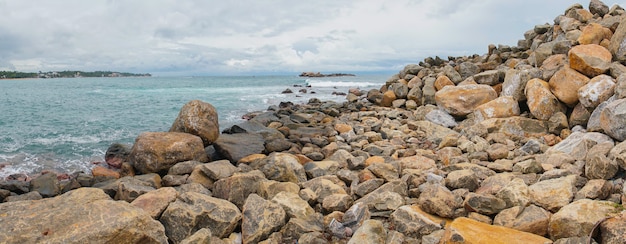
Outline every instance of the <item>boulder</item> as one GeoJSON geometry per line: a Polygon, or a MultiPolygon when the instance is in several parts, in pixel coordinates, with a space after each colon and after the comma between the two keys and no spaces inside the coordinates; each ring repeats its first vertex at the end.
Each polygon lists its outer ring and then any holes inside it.
{"type": "Polygon", "coordinates": [[[547,121],[545,121],[517,116],[506,118],[494,118],[490,119],[480,122],[480,125],[484,126],[489,132],[499,132],[508,135],[526,137],[540,137],[548,133],[547,121]]]}
{"type": "Polygon", "coordinates": [[[591,79],[587,84],[583,86],[578,89],[578,99],[583,106],[587,108],[595,108],[601,103],[608,100],[612,96],[614,95],[614,90],[616,85],[615,80],[611,77],[607,75],[600,75],[591,79]]]}
{"type": "Polygon", "coordinates": [[[181,162],[176,164],[170,168],[169,169],[168,171],[168,175],[180,175],[191,174],[196,166],[204,164],[202,162],[194,161],[184,161],[186,162],[181,162]]]}
{"type": "Polygon", "coordinates": [[[451,115],[461,117],[473,112],[476,107],[497,98],[497,93],[491,86],[485,85],[464,85],[462,86],[447,86],[435,93],[435,100],[437,105],[451,115]]]}
{"type": "Polygon", "coordinates": [[[492,86],[498,84],[500,80],[499,79],[500,75],[498,70],[489,70],[474,75],[473,78],[476,83],[481,84],[492,86]]]}
{"type": "Polygon", "coordinates": [[[502,84],[502,89],[501,96],[511,96],[514,100],[521,101],[525,101],[526,99],[524,92],[527,82],[532,78],[530,72],[527,70],[522,70],[510,69],[506,71],[504,81],[502,84]]]}
{"type": "Polygon", "coordinates": [[[215,108],[211,104],[198,100],[192,100],[183,106],[180,111],[178,116],[169,131],[172,132],[180,132],[187,133],[201,137],[204,147],[210,145],[218,139],[219,135],[219,131],[218,114],[215,108]]]}
{"type": "Polygon", "coordinates": [[[236,163],[243,158],[250,155],[263,153],[265,149],[265,141],[260,134],[252,133],[238,133],[234,134],[223,134],[214,142],[214,146],[217,151],[232,163],[236,163]]]}
{"type": "Polygon", "coordinates": [[[607,180],[599,179],[591,179],[576,193],[575,200],[584,199],[583,198],[600,200],[605,199],[612,193],[613,188],[613,184],[607,180]]]}
{"type": "Polygon", "coordinates": [[[567,205],[562,208],[551,217],[549,225],[549,234],[552,239],[556,239],[572,237],[585,237],[590,235],[592,230],[597,222],[603,219],[619,212],[616,204],[606,201],[601,201],[586,199],[581,199],[567,205]]]}
{"type": "Polygon", "coordinates": [[[243,205],[241,229],[243,243],[257,243],[268,238],[270,234],[279,230],[286,222],[286,213],[281,206],[271,201],[266,200],[255,194],[250,194],[243,205]]]}
{"type": "Polygon", "coordinates": [[[443,75],[436,78],[434,85],[436,90],[438,91],[442,89],[443,87],[448,86],[455,86],[455,85],[447,76],[443,75]]]}
{"type": "Polygon", "coordinates": [[[137,137],[130,153],[129,159],[140,173],[154,173],[167,170],[178,162],[193,160],[203,162],[208,162],[208,157],[204,150],[202,140],[198,137],[187,133],[171,132],[144,132],[137,137]]]}
{"type": "Polygon", "coordinates": [[[123,162],[127,162],[131,149],[130,147],[124,144],[118,143],[112,143],[114,144],[110,145],[105,153],[105,161],[110,167],[118,169],[121,168],[123,162]]]}
{"type": "Polygon", "coordinates": [[[493,224],[535,234],[541,236],[547,236],[549,223],[552,214],[544,209],[532,204],[526,207],[522,206],[517,206],[503,210],[494,218],[493,224]]]}
{"type": "Polygon", "coordinates": [[[604,74],[609,68],[612,58],[611,52],[604,47],[596,44],[589,44],[585,45],[578,45],[571,48],[568,54],[570,67],[589,77],[594,77],[601,74],[604,74]]]}
{"type": "Polygon", "coordinates": [[[168,239],[165,234],[163,226],[157,221],[151,218],[149,214],[122,201],[114,201],[100,189],[94,188],[80,188],[53,198],[34,201],[20,201],[0,204],[0,212],[2,216],[0,220],[0,243],[7,243],[105,243],[118,242],[122,240],[126,243],[168,243],[168,239]]]}
{"type": "Polygon", "coordinates": [[[416,205],[407,205],[399,208],[392,213],[390,217],[390,220],[396,230],[406,236],[419,239],[436,231],[442,229],[442,225],[449,221],[449,220],[432,215],[425,212],[416,205]]]}
{"type": "Polygon", "coordinates": [[[576,175],[570,175],[570,176],[547,180],[538,182],[529,186],[529,193],[531,202],[549,211],[555,212],[572,201],[577,190],[575,185],[576,181],[576,175]]]}
{"type": "Polygon", "coordinates": [[[486,224],[478,221],[463,217],[456,219],[446,226],[445,231],[440,243],[517,243],[521,244],[528,243],[551,243],[551,240],[538,235],[505,227],[486,224]]]}
{"type": "Polygon", "coordinates": [[[591,0],[589,4],[589,10],[591,14],[596,14],[599,16],[603,16],[609,13],[609,7],[601,1],[599,0],[591,0]]]}
{"type": "Polygon", "coordinates": [[[126,201],[130,203],[140,196],[144,194],[155,190],[155,187],[149,186],[142,182],[137,180],[128,180],[124,181],[120,181],[118,184],[118,188],[115,195],[114,200],[121,200],[126,201]]]}
{"type": "Polygon", "coordinates": [[[59,181],[56,174],[49,172],[51,173],[46,173],[39,176],[31,180],[30,185],[30,191],[37,191],[43,197],[52,197],[57,195],[61,193],[61,188],[59,184],[59,181]]]}
{"type": "Polygon", "coordinates": [[[277,194],[282,192],[291,193],[297,194],[300,190],[300,185],[290,182],[280,182],[272,180],[262,180],[258,185],[257,194],[265,199],[269,200],[276,196],[277,194]]]}
{"type": "MultiPolygon", "coordinates": [[[[596,44],[600,45],[603,39],[610,40],[612,35],[613,35],[612,31],[608,28],[604,27],[598,23],[591,23],[582,28],[582,32],[578,39],[578,43],[582,45],[591,44],[596,44]]],[[[608,7],[607,10],[608,13],[608,7]]]]}
{"type": "Polygon", "coordinates": [[[257,170],[245,173],[236,173],[230,177],[219,180],[214,183],[213,191],[213,195],[218,198],[224,199],[228,201],[233,203],[239,207],[242,207],[248,195],[252,194],[257,192],[260,183],[264,178],[263,174],[257,170]]]}
{"type": "Polygon", "coordinates": [[[626,19],[622,18],[617,28],[614,32],[611,38],[609,48],[610,52],[613,56],[615,60],[623,63],[626,59],[626,19]]]}
{"type": "MultiPolygon", "coordinates": [[[[540,68],[542,72],[542,76],[540,77],[544,80],[548,80],[549,81],[553,75],[564,67],[566,63],[567,57],[565,54],[556,54],[547,58],[543,63],[540,68]]],[[[529,77],[528,80],[530,79],[529,77]]],[[[523,95],[523,90],[522,93],[523,95]]]]}
{"type": "Polygon", "coordinates": [[[178,243],[195,233],[198,229],[209,228],[214,235],[221,238],[226,237],[231,234],[238,225],[242,217],[240,210],[233,204],[228,201],[193,192],[188,192],[180,195],[175,202],[171,203],[163,213],[160,220],[165,228],[165,232],[169,238],[174,243],[178,243]]]}
{"type": "Polygon", "coordinates": [[[540,120],[547,120],[554,114],[558,112],[565,112],[565,107],[561,103],[557,97],[552,94],[549,87],[549,83],[537,78],[528,81],[526,85],[525,91],[525,95],[527,99],[527,104],[531,114],[536,118],[540,120]]]}
{"type": "Polygon", "coordinates": [[[452,192],[442,185],[430,183],[427,183],[420,185],[419,190],[420,188],[421,193],[417,201],[417,205],[426,212],[432,214],[442,217],[447,218],[451,218],[455,217],[455,209],[462,207],[462,199],[458,196],[454,195],[452,192]]]}
{"type": "Polygon", "coordinates": [[[516,116],[520,115],[520,110],[518,101],[511,96],[501,96],[493,100],[478,106],[474,112],[475,118],[479,121],[481,121],[492,118],[504,118],[516,116]]]}
{"type": "Polygon", "coordinates": [[[280,192],[274,196],[271,200],[275,203],[282,207],[285,212],[289,218],[299,218],[305,220],[312,218],[315,214],[315,210],[305,201],[299,197],[297,193],[285,192],[280,192]]]}
{"type": "Polygon", "coordinates": [[[575,70],[568,67],[564,67],[555,73],[549,81],[549,87],[552,94],[569,107],[574,107],[579,101],[578,90],[589,82],[591,80],[589,78],[575,70]]]}
{"type": "Polygon", "coordinates": [[[595,238],[601,243],[618,243],[623,242],[626,238],[626,217],[623,211],[620,215],[606,219],[606,220],[601,222],[599,226],[600,232],[600,238],[595,238]]]}
{"type": "Polygon", "coordinates": [[[600,115],[600,125],[606,134],[618,141],[622,141],[626,140],[626,99],[620,99],[609,103],[602,111],[600,115]]]}
{"type": "Polygon", "coordinates": [[[301,183],[307,180],[306,172],[303,166],[299,162],[297,157],[291,154],[285,153],[273,153],[268,156],[250,165],[252,167],[259,170],[264,173],[266,178],[272,180],[283,182],[301,183]]]}
{"type": "Polygon", "coordinates": [[[608,157],[619,165],[622,170],[626,169],[626,142],[621,142],[617,144],[609,151],[608,157]]]}
{"type": "Polygon", "coordinates": [[[162,212],[167,208],[170,203],[175,201],[178,195],[178,193],[174,188],[170,187],[163,187],[158,189],[144,194],[138,197],[130,203],[131,205],[142,209],[149,214],[152,218],[156,219],[160,218],[162,212]]]}
{"type": "Polygon", "coordinates": [[[356,230],[350,239],[347,243],[350,244],[373,243],[384,243],[387,239],[387,229],[383,226],[383,222],[379,220],[374,220],[370,219],[365,221],[361,227],[356,230]]]}
{"type": "Polygon", "coordinates": [[[473,193],[469,193],[465,196],[465,200],[463,205],[466,210],[470,212],[476,212],[485,215],[492,215],[496,214],[505,209],[507,205],[505,201],[492,195],[479,194],[473,193]]]}
{"type": "Polygon", "coordinates": [[[576,131],[569,135],[569,136],[546,151],[546,154],[559,153],[564,153],[569,155],[574,158],[581,159],[585,158],[589,149],[594,145],[606,142],[613,142],[613,140],[608,136],[604,134],[596,132],[582,132],[576,131]]]}
{"type": "Polygon", "coordinates": [[[232,176],[239,169],[233,165],[229,160],[219,160],[215,161],[209,163],[198,166],[203,173],[210,178],[215,181],[226,178],[232,176]]]}

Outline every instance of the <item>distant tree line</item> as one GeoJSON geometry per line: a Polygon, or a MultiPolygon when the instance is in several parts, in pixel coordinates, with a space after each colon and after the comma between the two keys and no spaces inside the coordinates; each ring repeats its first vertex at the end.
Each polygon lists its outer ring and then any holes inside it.
{"type": "Polygon", "coordinates": [[[152,75],[148,73],[142,74],[131,73],[125,72],[101,71],[86,72],[82,71],[58,71],[40,72],[36,73],[32,72],[2,71],[0,71],[0,79],[6,79],[29,78],[63,78],[86,77],[149,77],[152,75]]]}

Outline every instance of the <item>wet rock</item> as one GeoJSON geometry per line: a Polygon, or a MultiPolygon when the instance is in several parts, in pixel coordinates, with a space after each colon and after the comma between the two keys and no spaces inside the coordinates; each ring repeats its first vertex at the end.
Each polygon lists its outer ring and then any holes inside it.
{"type": "Polygon", "coordinates": [[[589,77],[594,77],[601,74],[604,74],[609,68],[612,58],[611,52],[609,52],[606,48],[596,44],[589,44],[585,45],[578,45],[571,48],[569,52],[569,61],[570,67],[589,77]]]}
{"type": "Polygon", "coordinates": [[[235,134],[223,134],[214,142],[214,146],[217,151],[232,163],[236,163],[243,158],[250,155],[257,154],[264,152],[265,148],[265,141],[260,134],[252,133],[237,133],[235,134]]]}
{"type": "Polygon", "coordinates": [[[435,98],[437,105],[453,116],[465,116],[473,111],[476,107],[494,99],[497,98],[497,94],[493,88],[487,85],[465,85],[463,86],[447,86],[440,90],[435,94],[435,98]]]}
{"type": "Polygon", "coordinates": [[[436,231],[442,229],[442,223],[446,223],[446,219],[441,218],[437,216],[434,216],[425,212],[415,205],[407,205],[399,208],[392,213],[390,219],[391,222],[397,231],[407,236],[419,239],[436,231]]]}
{"type": "Polygon", "coordinates": [[[240,210],[233,204],[227,201],[198,193],[188,192],[180,195],[175,202],[171,203],[163,213],[160,220],[165,228],[165,232],[172,242],[177,243],[191,235],[201,228],[208,228],[216,237],[226,237],[235,229],[242,217],[240,210]]]}
{"type": "Polygon", "coordinates": [[[594,225],[599,221],[610,215],[618,212],[615,205],[611,202],[586,199],[581,199],[567,205],[562,208],[551,217],[549,225],[549,234],[552,239],[556,239],[572,237],[578,237],[589,236],[594,225]]]}
{"type": "Polygon", "coordinates": [[[601,103],[608,100],[614,93],[614,89],[616,84],[614,79],[612,77],[605,75],[600,75],[591,79],[587,84],[582,86],[578,91],[578,98],[580,102],[584,107],[591,108],[595,108],[601,103]]]}
{"type": "Polygon", "coordinates": [[[532,204],[526,207],[517,206],[503,210],[499,214],[495,216],[493,224],[535,234],[541,236],[546,236],[548,233],[548,226],[552,214],[544,209],[532,204]]]}
{"type": "Polygon", "coordinates": [[[462,207],[462,200],[460,197],[456,196],[449,190],[445,187],[438,184],[427,183],[420,185],[419,190],[420,188],[421,193],[417,201],[417,205],[427,213],[434,214],[446,218],[453,218],[456,209],[462,207]]]}
{"type": "Polygon", "coordinates": [[[178,195],[177,191],[171,187],[163,187],[156,190],[148,192],[138,197],[130,203],[131,205],[142,209],[149,214],[152,218],[156,219],[160,218],[161,214],[167,207],[170,203],[175,201],[178,195]]]}
{"type": "Polygon", "coordinates": [[[586,85],[590,80],[589,78],[573,69],[565,67],[555,73],[549,81],[549,86],[550,90],[554,96],[569,107],[573,107],[579,102],[578,89],[586,85]]]}
{"type": "Polygon", "coordinates": [[[526,85],[525,94],[527,100],[527,104],[530,111],[532,115],[536,118],[540,120],[547,120],[554,114],[558,112],[565,112],[565,108],[556,96],[554,96],[550,90],[548,83],[542,80],[536,78],[528,81],[526,85]]]}
{"type": "Polygon", "coordinates": [[[0,212],[4,213],[0,221],[0,242],[7,243],[34,243],[38,242],[61,243],[73,242],[78,243],[104,243],[114,240],[123,240],[129,243],[147,242],[152,243],[168,243],[163,227],[159,222],[153,219],[145,212],[131,206],[125,202],[112,200],[102,190],[94,188],[80,188],[53,198],[34,201],[21,201],[0,204],[0,212]],[[40,216],[49,216],[44,219],[40,216]]]}
{"type": "Polygon", "coordinates": [[[140,173],[153,173],[168,169],[179,162],[193,160],[203,162],[207,162],[208,158],[204,150],[202,140],[198,137],[187,133],[169,132],[144,132],[137,137],[130,153],[129,159],[140,173]]]}
{"type": "Polygon", "coordinates": [[[554,212],[558,211],[562,207],[570,203],[574,196],[577,190],[575,185],[576,181],[576,176],[572,175],[565,177],[541,181],[529,186],[529,190],[531,202],[549,211],[554,212]]]}
{"type": "Polygon", "coordinates": [[[211,104],[197,100],[192,100],[182,107],[178,116],[170,129],[170,132],[179,132],[188,133],[200,137],[205,147],[210,145],[218,139],[219,135],[218,113],[215,108],[211,104]]]}
{"type": "Polygon", "coordinates": [[[235,173],[233,176],[216,181],[213,188],[213,194],[215,197],[223,199],[233,203],[238,207],[242,207],[247,197],[252,193],[256,193],[259,187],[259,184],[264,178],[262,173],[258,171],[252,171],[245,173],[235,173]]]}
{"type": "Polygon", "coordinates": [[[250,194],[243,205],[242,218],[242,223],[241,223],[243,242],[246,243],[256,243],[267,238],[271,233],[279,230],[286,223],[286,214],[281,206],[271,201],[266,200],[255,194],[250,194]]]}
{"type": "Polygon", "coordinates": [[[349,244],[370,243],[385,243],[387,236],[387,229],[383,225],[383,223],[379,220],[366,220],[360,228],[356,230],[350,239],[347,243],[349,244]]]}
{"type": "Polygon", "coordinates": [[[609,103],[602,111],[600,117],[600,125],[606,134],[618,141],[622,141],[626,140],[626,131],[625,127],[626,123],[626,99],[620,99],[609,103]]]}
{"type": "Polygon", "coordinates": [[[110,145],[105,153],[105,161],[110,167],[119,169],[120,168],[121,168],[123,162],[127,162],[131,149],[130,147],[124,144],[118,143],[112,143],[114,144],[110,145]]]}
{"type": "Polygon", "coordinates": [[[517,230],[501,226],[490,225],[463,217],[456,219],[446,226],[444,235],[441,239],[441,243],[550,243],[551,240],[538,235],[517,230]]]}

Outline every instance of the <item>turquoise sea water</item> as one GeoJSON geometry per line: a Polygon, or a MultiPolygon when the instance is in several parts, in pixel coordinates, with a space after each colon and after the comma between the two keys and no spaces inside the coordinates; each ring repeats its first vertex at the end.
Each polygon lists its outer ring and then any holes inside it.
{"type": "Polygon", "coordinates": [[[119,142],[131,145],[138,134],[147,131],[168,131],[181,107],[188,101],[196,99],[211,103],[218,111],[221,130],[240,122],[245,113],[263,110],[282,101],[291,101],[295,103],[305,103],[311,98],[344,102],[346,97],[333,95],[332,91],[347,92],[349,88],[356,87],[366,90],[380,87],[390,75],[359,75],[354,77],[306,78],[291,76],[199,77],[102,78],[77,78],[0,80],[0,178],[17,173],[33,174],[46,169],[66,173],[81,170],[87,172],[92,168],[91,162],[103,161],[104,152],[111,143],[119,142]],[[306,87],[293,87],[311,85],[306,94],[297,91],[306,87]],[[293,94],[281,94],[285,89],[292,89],[293,94]]]}

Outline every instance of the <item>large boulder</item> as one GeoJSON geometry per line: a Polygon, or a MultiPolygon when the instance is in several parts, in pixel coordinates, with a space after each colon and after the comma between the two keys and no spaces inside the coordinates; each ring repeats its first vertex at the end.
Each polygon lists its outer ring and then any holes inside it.
{"type": "Polygon", "coordinates": [[[197,100],[192,100],[183,106],[180,111],[178,116],[170,129],[170,132],[183,132],[199,136],[205,146],[211,145],[219,136],[219,131],[218,114],[215,108],[211,104],[197,100]]]}
{"type": "Polygon", "coordinates": [[[578,95],[578,89],[587,84],[590,79],[584,75],[571,68],[565,67],[558,71],[553,75],[549,81],[550,90],[554,96],[556,96],[560,101],[564,103],[569,107],[573,107],[579,102],[578,95]]]}
{"type": "Polygon", "coordinates": [[[168,243],[163,226],[157,221],[151,218],[149,214],[123,201],[114,201],[100,189],[94,188],[80,188],[53,198],[34,201],[20,201],[0,204],[0,212],[2,216],[0,220],[0,243],[164,243],[168,243]]]}
{"type": "Polygon", "coordinates": [[[540,120],[549,120],[555,113],[560,112],[565,112],[565,108],[556,96],[554,96],[550,90],[548,83],[540,79],[536,78],[527,82],[525,90],[525,94],[527,99],[527,104],[530,111],[532,115],[536,118],[540,120]]]}
{"type": "Polygon", "coordinates": [[[578,99],[583,106],[587,108],[595,108],[601,103],[608,100],[613,95],[616,84],[615,80],[611,77],[607,75],[600,75],[593,78],[586,84],[578,89],[578,99]]]}
{"type": "Polygon", "coordinates": [[[609,68],[612,58],[611,52],[608,51],[605,47],[595,44],[588,44],[586,45],[579,45],[574,47],[570,49],[569,54],[569,61],[570,67],[589,77],[594,77],[601,74],[604,74],[609,68]]]}
{"type": "Polygon", "coordinates": [[[286,213],[280,205],[271,201],[266,200],[255,194],[250,194],[243,205],[242,215],[243,214],[241,227],[242,229],[242,235],[243,243],[257,243],[260,241],[267,239],[270,234],[279,230],[285,224],[287,217],[286,213]]]}
{"type": "Polygon", "coordinates": [[[238,224],[242,217],[240,210],[232,203],[225,200],[212,197],[204,194],[192,192],[187,192],[180,195],[176,201],[170,204],[161,216],[160,220],[163,225],[168,236],[173,243],[178,243],[203,228],[208,228],[215,236],[223,238],[231,234],[238,224]]]}
{"type": "Polygon", "coordinates": [[[491,86],[485,85],[463,85],[461,86],[446,86],[435,93],[435,100],[437,105],[451,115],[461,117],[473,112],[476,107],[497,98],[497,93],[491,86]]]}
{"type": "Polygon", "coordinates": [[[492,118],[505,118],[520,115],[520,110],[519,106],[518,101],[511,96],[501,96],[493,100],[478,106],[474,112],[475,117],[480,121],[492,118]]]}
{"type": "Polygon", "coordinates": [[[619,61],[623,63],[626,61],[626,18],[622,18],[617,28],[611,38],[609,49],[612,55],[614,56],[615,60],[619,61]]]}
{"type": "Polygon", "coordinates": [[[456,219],[446,226],[445,231],[440,243],[520,243],[553,243],[550,239],[534,234],[521,231],[501,226],[497,226],[491,225],[467,218],[462,217],[456,219]]]}
{"type": "Polygon", "coordinates": [[[265,149],[265,141],[260,134],[252,133],[238,133],[234,134],[222,134],[214,144],[215,149],[222,155],[233,163],[236,163],[243,158],[250,155],[262,153],[265,149]]]}
{"type": "Polygon", "coordinates": [[[541,181],[534,184],[529,187],[529,193],[531,202],[549,211],[557,212],[562,207],[570,203],[576,194],[577,189],[575,184],[576,182],[576,177],[574,174],[569,176],[541,181]]]}
{"type": "Polygon", "coordinates": [[[562,208],[551,217],[549,225],[549,233],[551,238],[555,239],[573,237],[582,237],[589,236],[596,223],[603,219],[619,212],[617,205],[611,202],[586,199],[581,199],[565,206],[562,208]]]}
{"type": "Polygon", "coordinates": [[[518,101],[522,101],[526,100],[524,92],[527,82],[532,78],[530,73],[528,70],[524,70],[508,69],[505,75],[504,81],[502,84],[502,89],[501,96],[509,96],[513,97],[513,99],[518,101]]]}
{"type": "Polygon", "coordinates": [[[619,141],[623,141],[626,140],[626,99],[620,99],[615,101],[608,104],[602,111],[600,115],[600,125],[606,134],[619,141]]]}
{"type": "Polygon", "coordinates": [[[208,162],[208,157],[204,149],[202,141],[199,137],[187,133],[171,132],[143,132],[136,139],[128,159],[133,163],[136,169],[142,173],[155,173],[163,170],[167,170],[175,164],[180,162],[193,160],[203,162],[208,162]]]}

